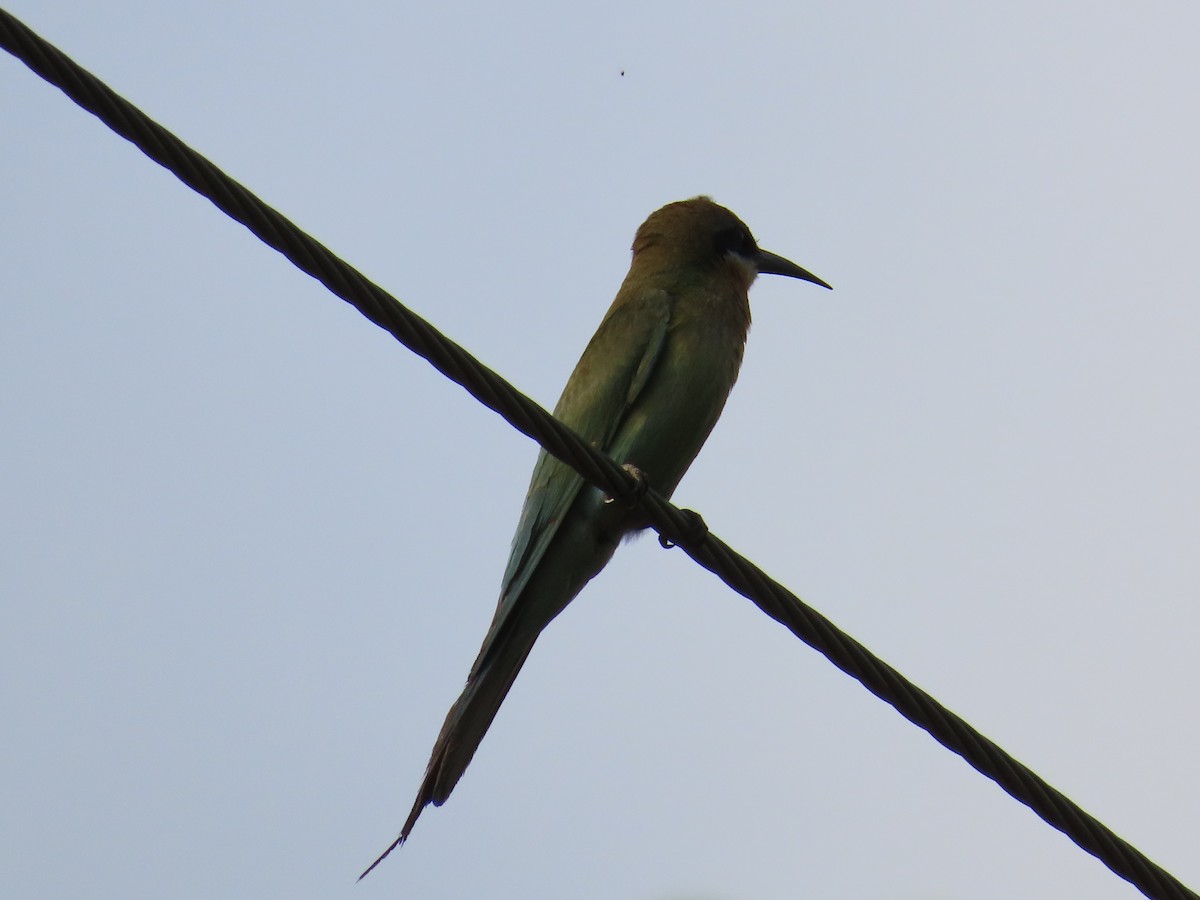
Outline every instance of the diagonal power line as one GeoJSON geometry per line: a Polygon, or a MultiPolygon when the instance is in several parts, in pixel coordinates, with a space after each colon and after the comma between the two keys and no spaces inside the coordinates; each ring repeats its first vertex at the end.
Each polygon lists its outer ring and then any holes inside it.
{"type": "MultiPolygon", "coordinates": [[[[0,44],[32,69],[215,205],[428,362],[517,429],[577,470],[589,483],[614,497],[637,499],[640,490],[629,474],[437,330],[167,131],[1,8],[0,44]]],[[[1200,900],[1200,896],[967,723],[711,533],[697,535],[694,518],[650,490],[638,500],[661,537],[678,544],[688,555],[867,688],[1069,838],[1153,900],[1200,900]]]]}

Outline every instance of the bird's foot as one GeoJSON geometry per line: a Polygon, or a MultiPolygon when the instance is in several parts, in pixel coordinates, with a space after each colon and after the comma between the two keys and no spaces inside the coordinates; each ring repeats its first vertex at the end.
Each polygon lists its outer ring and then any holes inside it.
{"type": "MultiPolygon", "coordinates": [[[[679,536],[682,542],[689,545],[697,545],[703,541],[710,531],[700,514],[688,509],[680,509],[686,523],[679,536]]],[[[675,546],[677,542],[660,533],[658,540],[663,549],[670,549],[675,546]]]]}
{"type": "MultiPolygon", "coordinates": [[[[634,480],[634,484],[628,493],[619,498],[626,507],[631,509],[636,507],[649,490],[649,481],[645,473],[631,463],[626,463],[621,466],[634,480]]],[[[617,498],[605,496],[604,503],[609,504],[613,503],[617,498]]]]}

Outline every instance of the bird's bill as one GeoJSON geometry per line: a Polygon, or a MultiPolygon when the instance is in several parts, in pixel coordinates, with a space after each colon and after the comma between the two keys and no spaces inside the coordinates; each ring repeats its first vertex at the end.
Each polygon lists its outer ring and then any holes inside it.
{"type": "Polygon", "coordinates": [[[761,274],[773,274],[796,278],[810,282],[828,289],[832,289],[828,283],[799,266],[783,257],[769,251],[759,249],[755,260],[757,271],[761,274]]]}

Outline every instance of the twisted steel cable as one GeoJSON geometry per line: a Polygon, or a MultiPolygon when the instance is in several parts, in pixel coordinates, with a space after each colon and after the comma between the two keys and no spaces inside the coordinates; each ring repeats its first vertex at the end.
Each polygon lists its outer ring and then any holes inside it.
{"type": "Polygon", "coordinates": [[[516,428],[578,471],[587,481],[610,496],[641,504],[661,538],[680,547],[692,558],[902,714],[1112,870],[1154,900],[1200,900],[1194,892],[981,733],[704,528],[693,513],[684,512],[638,482],[607,456],[591,447],[550,414],[335,255],[5,11],[0,8],[0,44],[32,69],[254,234],[390,334],[516,428]]]}

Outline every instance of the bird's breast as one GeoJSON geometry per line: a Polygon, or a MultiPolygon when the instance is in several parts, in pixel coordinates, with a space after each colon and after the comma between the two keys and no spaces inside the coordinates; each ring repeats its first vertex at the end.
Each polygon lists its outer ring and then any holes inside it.
{"type": "Polygon", "coordinates": [[[654,488],[668,497],[691,464],[719,417],[740,370],[749,317],[743,318],[730,298],[702,293],[678,299],[672,312],[664,346],[654,374],[632,408],[612,450],[621,463],[631,463],[645,472],[654,488]]]}

